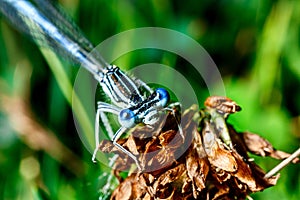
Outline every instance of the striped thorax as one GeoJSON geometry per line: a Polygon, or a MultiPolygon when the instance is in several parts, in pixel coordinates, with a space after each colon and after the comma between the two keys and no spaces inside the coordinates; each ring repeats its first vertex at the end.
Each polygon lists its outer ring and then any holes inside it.
{"type": "Polygon", "coordinates": [[[121,70],[116,66],[114,64],[103,70],[102,76],[99,81],[100,84],[103,89],[103,90],[107,96],[109,96],[113,104],[117,105],[120,107],[128,107],[128,105],[133,106],[140,102],[141,102],[145,99],[144,98],[139,89],[139,86],[135,83],[133,79],[128,76],[121,70]]]}

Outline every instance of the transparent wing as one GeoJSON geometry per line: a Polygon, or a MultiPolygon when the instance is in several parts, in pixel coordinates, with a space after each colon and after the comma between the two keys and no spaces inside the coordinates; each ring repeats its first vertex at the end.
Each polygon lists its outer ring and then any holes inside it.
{"type": "Polygon", "coordinates": [[[81,45],[79,46],[89,52],[93,50],[95,48],[94,47],[91,43],[84,35],[76,24],[70,17],[63,9],[60,5],[54,3],[53,0],[34,0],[36,7],[38,7],[39,11],[44,14],[45,17],[50,21],[60,30],[72,40],[77,42],[77,43],[81,45]]]}
{"type": "Polygon", "coordinates": [[[60,7],[47,0],[34,0],[39,9],[30,2],[25,0],[0,0],[0,11],[18,30],[28,35],[40,46],[45,46],[49,47],[58,54],[68,59],[77,64],[80,64],[96,76],[108,66],[108,65],[100,55],[99,53],[93,51],[93,56],[90,56],[90,52],[94,47],[85,37],[73,21],[64,13],[60,7]]]}

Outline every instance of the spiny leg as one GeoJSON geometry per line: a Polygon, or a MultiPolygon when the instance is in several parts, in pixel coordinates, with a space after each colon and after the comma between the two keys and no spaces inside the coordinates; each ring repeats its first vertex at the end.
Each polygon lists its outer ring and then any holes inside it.
{"type": "Polygon", "coordinates": [[[110,124],[108,118],[104,112],[100,112],[100,118],[110,139],[111,141],[114,135],[114,133],[110,124]]]}
{"type": "Polygon", "coordinates": [[[95,125],[95,138],[96,146],[93,153],[92,160],[94,162],[96,162],[96,157],[98,150],[100,141],[99,132],[99,121],[101,117],[102,123],[103,121],[104,126],[110,137],[111,140],[114,135],[115,135],[113,132],[111,127],[106,116],[105,116],[104,112],[112,113],[118,115],[120,111],[121,110],[117,107],[107,103],[103,102],[98,102],[97,113],[96,112],[95,125]]]}

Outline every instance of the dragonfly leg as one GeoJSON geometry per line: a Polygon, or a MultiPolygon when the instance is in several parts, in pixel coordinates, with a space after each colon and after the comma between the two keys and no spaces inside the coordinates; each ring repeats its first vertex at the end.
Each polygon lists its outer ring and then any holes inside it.
{"type": "Polygon", "coordinates": [[[101,119],[104,124],[105,128],[110,136],[113,136],[110,138],[115,146],[116,146],[123,152],[134,160],[137,165],[138,169],[141,170],[141,168],[137,159],[134,155],[119,144],[117,142],[118,140],[127,129],[126,127],[122,127],[115,133],[114,134],[112,130],[108,120],[105,114],[104,115],[105,112],[114,114],[119,115],[121,109],[113,105],[102,102],[98,102],[98,107],[96,115],[95,124],[95,133],[96,147],[93,154],[92,160],[95,162],[97,153],[99,146],[100,141],[99,136],[99,120],[101,119]]]}
{"type": "Polygon", "coordinates": [[[99,126],[100,118],[103,123],[106,130],[107,131],[110,138],[111,139],[113,138],[114,134],[107,118],[105,114],[104,114],[105,112],[112,113],[118,115],[120,111],[121,110],[117,107],[107,103],[103,102],[97,102],[98,104],[96,116],[95,121],[95,139],[96,145],[93,153],[92,160],[94,162],[96,162],[96,156],[98,151],[100,140],[100,133],[99,126]]]}

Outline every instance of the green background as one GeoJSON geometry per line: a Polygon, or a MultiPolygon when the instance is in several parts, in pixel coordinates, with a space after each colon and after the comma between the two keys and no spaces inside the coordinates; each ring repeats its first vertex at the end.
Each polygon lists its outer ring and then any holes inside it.
{"type": "MultiPolygon", "coordinates": [[[[275,148],[288,152],[293,152],[299,147],[300,135],[300,25],[300,2],[287,0],[275,1],[244,0],[238,1],[178,1],[156,0],[149,1],[125,0],[112,1],[94,0],[64,0],[59,1],[94,45],[122,31],[141,27],[162,27],[178,31],[194,39],[206,49],[218,67],[223,79],[226,90],[226,95],[243,107],[242,111],[230,117],[229,121],[239,131],[249,131],[257,133],[270,141],[275,148]]],[[[25,36],[16,31],[0,17],[0,190],[0,199],[97,199],[103,181],[99,178],[107,168],[91,162],[91,156],[82,143],[76,131],[70,106],[71,96],[69,84],[73,84],[78,68],[61,59],[63,67],[54,63],[56,57],[50,57],[46,60],[36,46],[25,36]],[[42,126],[46,133],[52,132],[63,145],[58,148],[53,141],[46,138],[39,148],[25,138],[23,131],[18,129],[20,121],[14,120],[11,116],[21,110],[18,103],[12,104],[13,110],[5,113],[3,95],[25,100],[29,110],[34,116],[34,120],[42,126]],[[63,72],[54,72],[63,68],[63,72]]],[[[167,52],[155,50],[138,50],[125,55],[114,63],[126,70],[144,63],[154,62],[168,65],[183,73],[193,86],[202,104],[209,94],[203,80],[189,70],[188,63],[175,55],[167,52]]],[[[250,195],[255,199],[300,199],[300,165],[291,165],[283,169],[277,185],[262,192],[250,195]]],[[[253,156],[258,164],[267,172],[280,162],[270,158],[253,156]]],[[[161,79],[173,79],[166,75],[161,79]]],[[[131,41],[124,41],[129,45],[131,41]]]]}

